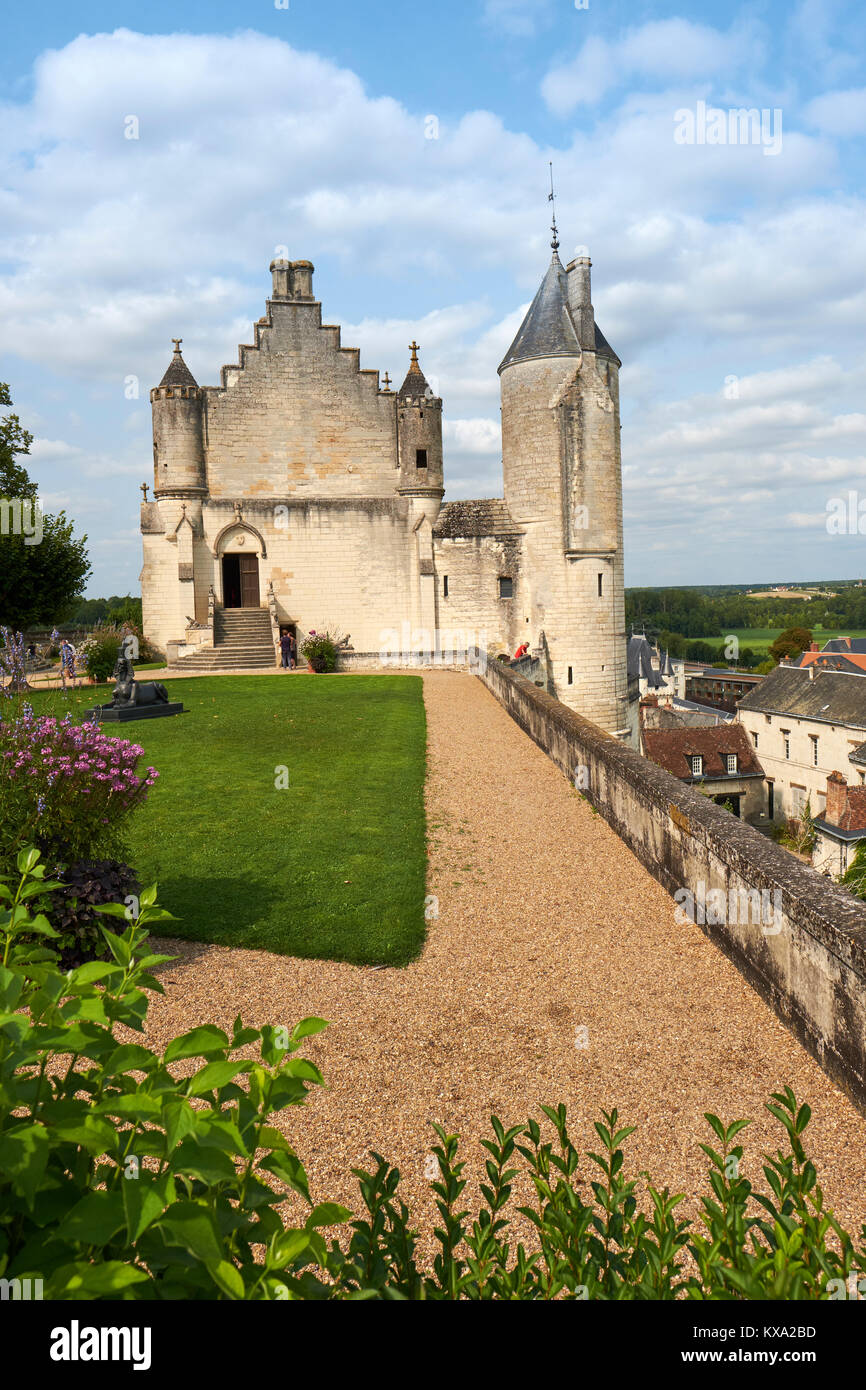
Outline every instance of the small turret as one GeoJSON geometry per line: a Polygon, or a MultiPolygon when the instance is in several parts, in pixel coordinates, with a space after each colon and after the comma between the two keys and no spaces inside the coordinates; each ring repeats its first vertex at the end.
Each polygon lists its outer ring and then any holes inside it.
{"type": "Polygon", "coordinates": [[[401,476],[398,491],[404,495],[441,498],[443,494],[442,400],[434,394],[418,363],[418,343],[410,344],[411,359],[408,371],[396,399],[398,433],[398,458],[401,476]]]}
{"type": "Polygon", "coordinates": [[[202,394],[180,351],[181,339],[173,339],[175,353],[159,385],[150,392],[153,419],[154,491],[157,498],[163,495],[200,495],[205,489],[202,418],[202,394]]]}

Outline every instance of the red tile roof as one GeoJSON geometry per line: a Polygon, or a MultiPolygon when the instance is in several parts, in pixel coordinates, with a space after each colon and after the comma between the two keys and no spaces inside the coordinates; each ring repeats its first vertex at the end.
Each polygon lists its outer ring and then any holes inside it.
{"type": "Polygon", "coordinates": [[[703,756],[703,777],[710,779],[730,776],[763,775],[763,769],[745,729],[738,723],[728,723],[723,725],[666,730],[645,730],[643,738],[647,757],[682,780],[692,779],[690,757],[696,755],[703,756]],[[737,754],[738,770],[736,774],[727,773],[726,754],[737,754]]]}
{"type": "Polygon", "coordinates": [[[839,823],[838,828],[843,831],[853,831],[866,830],[866,786],[853,787],[849,786],[847,792],[847,808],[839,823]]]}

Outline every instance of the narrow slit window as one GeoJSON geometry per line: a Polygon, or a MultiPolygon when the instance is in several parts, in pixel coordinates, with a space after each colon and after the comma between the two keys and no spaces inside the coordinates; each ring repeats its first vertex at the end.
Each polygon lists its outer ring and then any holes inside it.
{"type": "Polygon", "coordinates": [[[416,449],[416,468],[427,468],[427,449],[416,449]]]}
{"type": "Polygon", "coordinates": [[[598,597],[603,597],[603,573],[598,573],[597,578],[597,583],[598,597]]]}
{"type": "Polygon", "coordinates": [[[573,682],[573,669],[571,666],[568,667],[567,682],[570,686],[573,682]]]}
{"type": "Polygon", "coordinates": [[[449,583],[448,576],[444,574],[443,579],[443,597],[447,598],[449,594],[449,583]]]}

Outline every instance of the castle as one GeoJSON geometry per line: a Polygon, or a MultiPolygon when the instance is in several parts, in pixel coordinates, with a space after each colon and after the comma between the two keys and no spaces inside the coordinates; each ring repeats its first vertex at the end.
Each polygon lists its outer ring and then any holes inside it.
{"type": "Polygon", "coordinates": [[[549,692],[611,733],[626,738],[629,726],[624,608],[618,358],[594,322],[588,255],[579,255],[563,268],[554,229],[551,264],[501,365],[503,499],[444,502],[442,403],[425,380],[413,341],[407,377],[397,392],[376,370],[361,369],[358,350],[341,346],[339,326],[323,324],[310,261],[272,261],[272,295],[236,365],[223,367],[219,387],[199,387],[182,358],[179,338],[161,384],[152,391],[154,496],[140,507],[144,560],[141,578],[145,636],[177,665],[216,661],[218,644],[245,622],[266,635],[266,662],[281,628],[291,627],[299,637],[330,624],[350,635],[355,653],[380,653],[401,631],[418,652],[479,642],[494,653],[511,653],[525,644],[541,659],[549,692]]]}

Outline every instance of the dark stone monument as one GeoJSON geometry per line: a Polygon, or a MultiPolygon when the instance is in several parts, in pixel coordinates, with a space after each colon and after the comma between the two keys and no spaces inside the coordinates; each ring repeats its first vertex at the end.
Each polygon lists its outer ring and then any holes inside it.
{"type": "Polygon", "coordinates": [[[133,664],[125,649],[127,643],[123,642],[118,648],[118,658],[113,672],[115,683],[111,704],[99,705],[85,712],[85,718],[101,722],[114,722],[119,723],[170,716],[185,712],[182,702],[170,702],[165,686],[158,682],[136,682],[133,664]]]}

